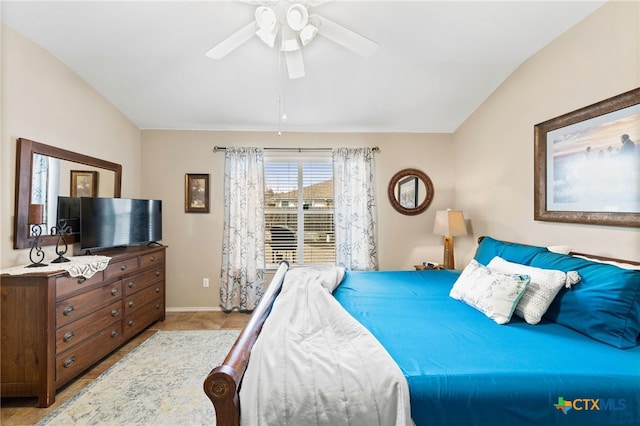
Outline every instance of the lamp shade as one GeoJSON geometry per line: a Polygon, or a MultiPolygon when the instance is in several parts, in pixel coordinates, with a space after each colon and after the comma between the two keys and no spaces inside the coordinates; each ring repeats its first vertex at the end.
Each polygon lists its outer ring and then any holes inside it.
{"type": "Polygon", "coordinates": [[[34,225],[40,224],[44,223],[44,204],[30,204],[29,208],[28,219],[28,223],[34,225]]]}
{"type": "Polygon", "coordinates": [[[467,231],[462,211],[447,210],[436,211],[433,233],[437,235],[450,236],[467,235],[467,231]]]}

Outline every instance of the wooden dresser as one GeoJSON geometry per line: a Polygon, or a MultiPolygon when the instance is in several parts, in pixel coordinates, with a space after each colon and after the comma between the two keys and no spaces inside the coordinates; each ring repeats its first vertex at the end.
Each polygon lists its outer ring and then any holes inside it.
{"type": "Polygon", "coordinates": [[[40,273],[35,272],[27,275],[3,275],[0,279],[1,305],[0,309],[1,357],[1,396],[37,396],[39,407],[47,407],[55,402],[55,391],[153,323],[165,319],[165,246],[153,247],[146,246],[101,251],[100,255],[112,257],[107,267],[90,278],[72,277],[66,272],[40,273]]]}

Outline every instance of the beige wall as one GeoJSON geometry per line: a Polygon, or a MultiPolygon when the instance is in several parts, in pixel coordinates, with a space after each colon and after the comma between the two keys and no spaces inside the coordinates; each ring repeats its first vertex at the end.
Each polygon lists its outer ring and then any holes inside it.
{"type": "Polygon", "coordinates": [[[454,177],[451,136],[447,134],[313,133],[284,133],[280,137],[275,132],[225,132],[144,130],[142,134],[142,192],[145,197],[163,199],[163,243],[169,246],[167,267],[167,307],[175,309],[217,308],[219,304],[219,274],[221,266],[221,237],[223,225],[223,198],[224,152],[212,153],[213,146],[306,147],[331,147],[378,146],[382,149],[375,157],[376,165],[379,224],[379,257],[381,269],[411,269],[413,265],[427,259],[439,261],[442,256],[442,242],[432,232],[435,210],[453,207],[454,193],[453,185],[454,177]],[[419,216],[404,216],[393,210],[387,199],[387,185],[393,174],[406,167],[419,168],[430,176],[435,188],[435,197],[429,210],[419,216]],[[207,173],[211,175],[211,212],[207,214],[184,213],[184,177],[186,173],[207,173]],[[201,280],[206,277],[210,279],[211,287],[203,289],[201,280]]]}
{"type": "MultiPolygon", "coordinates": [[[[640,86],[640,2],[616,2],[606,4],[528,60],[512,74],[456,132],[454,138],[456,165],[456,203],[472,218],[475,236],[486,234],[503,239],[541,245],[554,244],[568,244],[577,251],[640,260],[640,230],[631,228],[543,222],[533,221],[533,128],[536,124],[640,86]]],[[[468,261],[476,247],[461,241],[456,247],[458,254],[468,261]]]]}
{"type": "MultiPolygon", "coordinates": [[[[2,94],[0,170],[0,267],[6,267],[28,262],[28,250],[13,250],[13,229],[16,139],[21,137],[121,164],[123,168],[123,178],[122,193],[123,197],[137,196],[140,189],[140,162],[139,129],[93,89],[52,55],[2,24],[2,94]]],[[[52,248],[46,248],[47,259],[54,257],[52,248]]]]}
{"type": "Polygon", "coordinates": [[[640,85],[640,4],[636,2],[610,2],[524,63],[454,134],[381,134],[333,133],[324,134],[259,132],[140,131],[102,97],[47,52],[3,26],[2,31],[2,97],[0,229],[2,267],[26,263],[27,250],[12,250],[12,233],[16,137],[23,137],[123,164],[123,197],[161,198],[164,202],[164,243],[168,245],[167,304],[170,309],[217,308],[222,220],[222,182],[224,155],[212,153],[212,146],[379,146],[382,151],[376,155],[379,219],[380,263],[381,269],[410,269],[412,265],[426,259],[439,261],[442,256],[442,241],[431,233],[436,209],[462,208],[474,234],[456,238],[456,265],[465,265],[475,251],[475,237],[486,234],[509,240],[540,244],[570,244],[577,250],[639,260],[640,236],[639,229],[538,222],[533,221],[533,125],[640,85]],[[404,167],[418,167],[432,178],[436,194],[431,208],[420,216],[403,216],[393,210],[386,199],[387,183],[393,174],[404,167]],[[209,173],[211,177],[211,214],[184,214],[184,173],[209,173]],[[202,289],[201,278],[210,277],[211,288],[202,289]]]}

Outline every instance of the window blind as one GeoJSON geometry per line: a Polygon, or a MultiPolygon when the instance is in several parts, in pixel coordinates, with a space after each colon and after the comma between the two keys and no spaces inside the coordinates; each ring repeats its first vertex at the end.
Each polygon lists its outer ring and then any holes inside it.
{"type": "Polygon", "coordinates": [[[265,159],[265,234],[267,263],[276,263],[281,260],[285,259],[294,264],[333,264],[335,260],[335,249],[333,211],[333,178],[331,157],[323,158],[314,157],[310,158],[301,157],[296,159],[265,159]]]}

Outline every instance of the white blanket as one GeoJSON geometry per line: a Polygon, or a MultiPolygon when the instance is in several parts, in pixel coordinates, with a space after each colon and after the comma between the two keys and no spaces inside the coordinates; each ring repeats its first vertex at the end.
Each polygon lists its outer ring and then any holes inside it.
{"type": "Polygon", "coordinates": [[[400,369],[374,336],[344,310],[331,294],[344,277],[344,268],[312,268],[306,267],[290,270],[286,275],[282,290],[275,303],[252,350],[249,363],[240,388],[241,424],[249,426],[272,425],[329,425],[333,426],[348,425],[412,425],[408,385],[400,369]]]}

